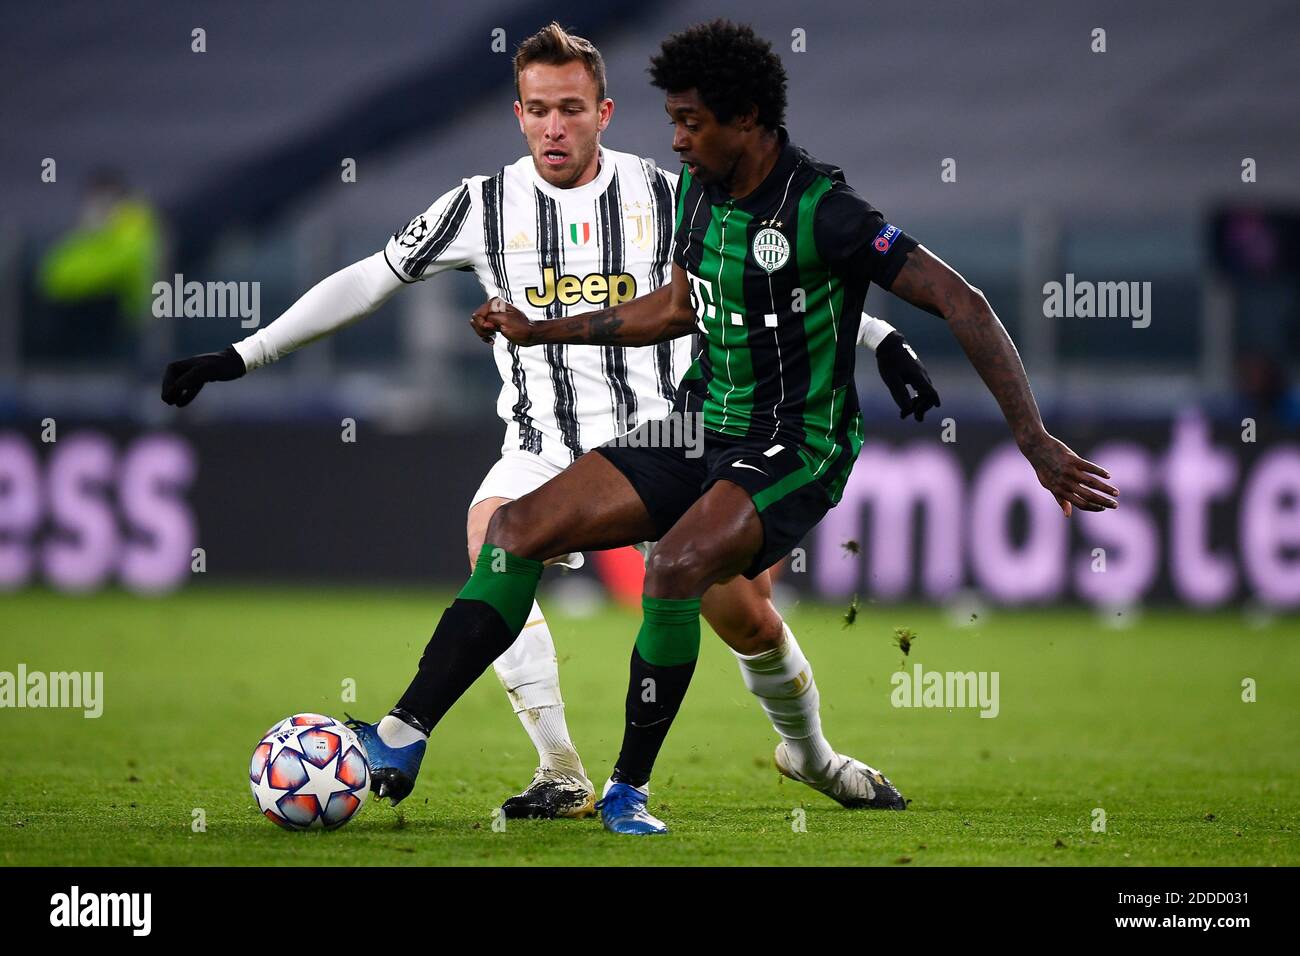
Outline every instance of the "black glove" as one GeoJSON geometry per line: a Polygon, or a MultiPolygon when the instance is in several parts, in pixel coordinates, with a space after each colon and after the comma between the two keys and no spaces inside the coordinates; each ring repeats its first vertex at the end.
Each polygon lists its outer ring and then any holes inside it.
{"type": "Polygon", "coordinates": [[[206,353],[172,362],[167,367],[163,376],[161,396],[165,403],[179,407],[187,406],[197,395],[205,383],[212,381],[229,381],[243,376],[247,372],[242,358],[232,345],[220,352],[206,353]]]}
{"type": "Polygon", "coordinates": [[[899,331],[891,331],[876,348],[876,357],[880,374],[891,395],[900,408],[900,419],[912,414],[918,422],[923,421],[925,411],[941,405],[938,393],[933,386],[927,372],[914,351],[899,331]],[[908,391],[909,384],[917,394],[913,397],[908,391]]]}

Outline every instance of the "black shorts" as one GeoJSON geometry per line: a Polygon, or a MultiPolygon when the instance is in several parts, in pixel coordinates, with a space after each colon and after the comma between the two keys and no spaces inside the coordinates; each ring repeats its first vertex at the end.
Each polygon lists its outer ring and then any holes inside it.
{"type": "Polygon", "coordinates": [[[594,449],[608,460],[628,479],[650,514],[661,539],[716,481],[725,479],[742,487],[753,501],[763,526],[763,546],[743,575],[752,580],[790,552],[833,506],[823,482],[793,446],[779,441],[735,438],[702,429],[702,448],[665,447],[659,422],[647,422],[624,437],[594,449]]]}

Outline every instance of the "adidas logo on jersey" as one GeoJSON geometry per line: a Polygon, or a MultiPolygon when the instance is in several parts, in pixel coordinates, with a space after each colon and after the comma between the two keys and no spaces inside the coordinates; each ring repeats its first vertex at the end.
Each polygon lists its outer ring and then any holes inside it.
{"type": "Polygon", "coordinates": [[[507,251],[514,251],[534,248],[535,244],[533,239],[523,231],[519,231],[508,242],[505,247],[507,251]]]}
{"type": "Polygon", "coordinates": [[[607,274],[591,273],[581,278],[573,275],[557,276],[554,267],[547,267],[542,271],[542,285],[525,289],[528,303],[536,307],[545,307],[557,301],[563,306],[573,306],[582,301],[595,305],[608,305],[612,307],[636,297],[636,278],[629,273],[607,274]]]}

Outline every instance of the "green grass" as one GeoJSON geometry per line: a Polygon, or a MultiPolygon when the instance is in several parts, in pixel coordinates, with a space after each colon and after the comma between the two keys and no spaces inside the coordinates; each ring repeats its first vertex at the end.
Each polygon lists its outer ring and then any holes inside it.
{"type": "MultiPolygon", "coordinates": [[[[1300,619],[1248,624],[1240,614],[1149,613],[1128,630],[1107,630],[1087,611],[989,612],[962,628],[931,608],[865,608],[847,629],[839,607],[795,606],[787,616],[815,667],[831,743],[883,769],[912,801],[908,813],[853,813],[776,774],[770,762],[775,738],[721,643],[708,632],[692,690],[659,761],[652,804],[675,832],[654,841],[613,837],[593,821],[511,822],[503,833],[492,830],[491,809],[529,779],[533,751],[491,674],[479,681],[435,732],[416,793],[398,811],[374,803],[337,833],[286,834],[259,817],[247,785],[248,755],[268,724],[296,710],[375,717],[385,711],[404,686],[445,598],[412,592],[195,589],[157,600],[112,593],[76,599],[38,591],[0,598],[0,670],[103,670],[106,708],[97,721],[61,710],[0,710],[0,864],[276,864],[823,864],[1294,865],[1300,862],[1300,619]],[[1000,715],[982,720],[974,710],[892,708],[890,677],[904,659],[890,637],[899,624],[917,632],[906,668],[1000,672],[1000,715]],[[356,680],[357,703],[339,702],[344,678],[356,680]],[[1258,702],[1242,702],[1241,682],[1256,679],[1258,702]],[[1096,807],[1107,813],[1106,833],[1089,827],[1096,807]],[[206,832],[191,832],[193,809],[206,813],[206,832]],[[806,833],[791,828],[795,809],[805,810],[806,833]]],[[[592,778],[604,779],[619,746],[627,659],[638,618],[620,608],[578,621],[551,610],[570,725],[592,778]]]]}

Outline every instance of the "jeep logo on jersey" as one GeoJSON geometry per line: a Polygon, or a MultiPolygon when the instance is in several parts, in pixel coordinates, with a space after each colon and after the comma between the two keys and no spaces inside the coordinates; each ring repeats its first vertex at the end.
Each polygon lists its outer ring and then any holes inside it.
{"type": "Polygon", "coordinates": [[[760,230],[754,238],[752,251],[756,261],[769,275],[787,263],[790,253],[789,242],[782,233],[775,229],[768,227],[760,230]]]}
{"type": "Polygon", "coordinates": [[[623,273],[608,275],[592,273],[580,278],[572,275],[562,275],[557,278],[555,268],[547,267],[543,270],[541,286],[525,289],[528,302],[535,307],[545,307],[557,301],[563,306],[571,306],[583,301],[597,305],[606,304],[614,306],[636,297],[636,280],[631,274],[623,273]]]}
{"type": "Polygon", "coordinates": [[[424,216],[420,215],[411,221],[406,228],[394,236],[398,244],[406,248],[412,248],[425,238],[428,232],[428,227],[424,216]]]}

